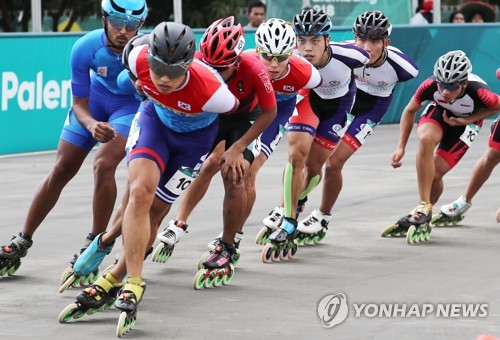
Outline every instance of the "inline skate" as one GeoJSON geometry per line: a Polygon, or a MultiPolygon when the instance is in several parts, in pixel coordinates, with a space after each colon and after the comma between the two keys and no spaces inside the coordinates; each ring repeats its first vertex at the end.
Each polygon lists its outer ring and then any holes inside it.
{"type": "Polygon", "coordinates": [[[17,236],[13,236],[10,243],[6,245],[3,245],[0,249],[0,276],[11,276],[15,274],[19,268],[21,264],[21,258],[26,256],[29,248],[32,246],[33,242],[32,240],[27,238],[23,233],[19,233],[17,236]]]}
{"type": "MultiPolygon", "coordinates": [[[[217,238],[216,238],[207,245],[209,251],[205,252],[200,258],[198,262],[198,269],[203,269],[203,264],[211,255],[211,253],[220,242],[222,238],[222,231],[217,238]]],[[[242,232],[237,232],[235,235],[234,242],[234,246],[236,249],[236,253],[232,262],[233,266],[236,266],[239,261],[240,257],[240,253],[239,248],[240,243],[244,237],[244,233],[242,232]]]]}
{"type": "MultiPolygon", "coordinates": [[[[264,245],[269,243],[269,237],[280,225],[284,216],[284,207],[275,207],[263,221],[264,227],[260,230],[255,239],[255,243],[259,245],[264,245]]],[[[307,200],[307,196],[297,202],[298,204],[296,210],[296,218],[298,219],[299,215],[304,211],[307,200]]]]}
{"type": "Polygon", "coordinates": [[[179,220],[170,220],[167,227],[164,231],[158,234],[157,237],[161,242],[157,245],[153,253],[152,258],[152,262],[158,262],[163,263],[167,262],[170,258],[173,252],[176,243],[178,243],[182,235],[187,232],[188,225],[184,222],[179,220]]]}
{"type": "Polygon", "coordinates": [[[60,323],[65,323],[73,319],[78,319],[82,317],[86,314],[91,315],[99,311],[108,310],[113,304],[119,290],[123,284],[114,278],[109,272],[105,272],[103,276],[99,277],[91,286],[84,289],[77,297],[76,302],[69,305],[62,310],[58,319],[60,323]]]}
{"type": "Polygon", "coordinates": [[[132,330],[136,323],[137,315],[137,307],[142,299],[146,286],[145,282],[143,282],[141,278],[128,278],[121,291],[115,303],[115,307],[121,311],[118,322],[116,332],[117,336],[120,337],[132,330]]]}
{"type": "Polygon", "coordinates": [[[407,215],[399,219],[396,223],[389,226],[384,229],[381,234],[382,237],[406,237],[407,244],[413,244],[423,242],[429,240],[431,236],[432,228],[429,222],[430,222],[432,214],[432,205],[422,201],[414,210],[407,215]]]}
{"type": "Polygon", "coordinates": [[[210,256],[202,264],[202,268],[198,270],[194,278],[193,284],[195,291],[204,288],[209,288],[226,285],[231,281],[234,275],[234,267],[232,263],[236,255],[236,249],[234,245],[227,244],[221,240],[210,253],[210,256]]]}
{"type": "Polygon", "coordinates": [[[273,262],[283,260],[292,259],[296,253],[298,248],[297,242],[295,239],[297,235],[297,222],[295,219],[284,217],[282,222],[278,229],[275,230],[269,237],[270,242],[265,245],[262,251],[261,256],[262,261],[265,263],[273,262]]]}
{"type": "Polygon", "coordinates": [[[299,222],[297,228],[298,232],[297,237],[297,242],[299,245],[303,244],[310,245],[317,244],[323,240],[326,235],[328,229],[328,225],[332,215],[322,213],[319,209],[315,209],[307,218],[299,222]]]}
{"type": "Polygon", "coordinates": [[[471,207],[471,203],[467,202],[466,198],[463,196],[461,196],[451,204],[441,206],[441,212],[432,216],[432,219],[430,223],[432,227],[447,226],[456,225],[463,220],[465,216],[465,212],[471,207]]]}
{"type": "Polygon", "coordinates": [[[85,285],[88,283],[92,284],[97,276],[99,271],[99,266],[102,262],[105,256],[109,254],[113,247],[114,243],[107,245],[102,244],[102,237],[105,233],[101,233],[91,241],[86,248],[82,248],[83,251],[76,257],[72,266],[66,269],[61,278],[61,286],[59,289],[60,294],[69,287],[73,285],[74,286],[78,284],[85,285]]]}

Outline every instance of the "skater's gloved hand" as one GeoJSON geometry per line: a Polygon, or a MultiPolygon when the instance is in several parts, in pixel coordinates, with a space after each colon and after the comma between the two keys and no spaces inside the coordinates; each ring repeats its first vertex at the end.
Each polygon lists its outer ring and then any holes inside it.
{"type": "Polygon", "coordinates": [[[470,123],[467,118],[451,117],[449,117],[446,111],[447,110],[443,110],[443,119],[448,125],[453,126],[462,126],[470,124],[470,123]]]}
{"type": "Polygon", "coordinates": [[[236,144],[234,144],[222,155],[220,161],[222,177],[229,180],[234,184],[243,180],[245,175],[246,161],[243,157],[243,153],[236,147],[235,148],[236,144]]]}
{"type": "Polygon", "coordinates": [[[404,156],[405,152],[405,150],[401,148],[398,148],[392,155],[391,160],[391,164],[393,168],[398,168],[402,166],[402,162],[401,161],[404,156]]]}
{"type": "Polygon", "coordinates": [[[94,139],[101,143],[106,143],[112,140],[116,137],[116,133],[112,126],[108,123],[106,122],[94,121],[89,130],[91,132],[94,139]]]}

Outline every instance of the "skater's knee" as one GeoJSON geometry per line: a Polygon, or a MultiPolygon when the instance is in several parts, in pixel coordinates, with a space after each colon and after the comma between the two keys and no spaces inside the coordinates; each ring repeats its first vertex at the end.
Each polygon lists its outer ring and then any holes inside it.
{"type": "Polygon", "coordinates": [[[93,170],[95,175],[97,179],[102,178],[107,178],[114,177],[115,172],[118,165],[118,163],[114,160],[110,158],[102,157],[94,160],[93,170]]]}
{"type": "Polygon", "coordinates": [[[486,154],[485,155],[485,161],[489,166],[494,167],[500,162],[500,150],[490,148],[486,154]]]}
{"type": "Polygon", "coordinates": [[[220,170],[219,158],[217,157],[210,157],[204,161],[202,166],[201,173],[201,174],[206,175],[212,175],[216,173],[220,170]]]}
{"type": "Polygon", "coordinates": [[[289,155],[289,162],[292,166],[294,170],[297,169],[301,171],[305,164],[306,154],[301,152],[294,152],[289,155]]]}
{"type": "Polygon", "coordinates": [[[79,167],[74,164],[63,162],[57,162],[49,175],[49,182],[62,182],[66,183],[74,177],[77,173],[79,169],[79,167]]]}

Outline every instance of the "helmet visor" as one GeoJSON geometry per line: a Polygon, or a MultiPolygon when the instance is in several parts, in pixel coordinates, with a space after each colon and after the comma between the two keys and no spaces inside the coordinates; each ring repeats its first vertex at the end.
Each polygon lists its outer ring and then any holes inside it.
{"type": "Polygon", "coordinates": [[[267,51],[261,50],[263,49],[258,49],[259,56],[264,60],[270,62],[276,61],[277,62],[283,62],[287,60],[291,56],[292,52],[291,50],[290,52],[283,54],[273,54],[267,51]]]}
{"type": "Polygon", "coordinates": [[[134,31],[139,29],[142,25],[144,21],[141,19],[134,18],[130,17],[126,17],[108,16],[106,19],[112,27],[118,30],[120,30],[124,27],[125,27],[127,31],[134,31]]]}
{"type": "Polygon", "coordinates": [[[446,83],[439,81],[437,82],[438,86],[442,89],[445,89],[450,91],[454,91],[459,89],[463,84],[462,82],[450,83],[446,83]]]}
{"type": "Polygon", "coordinates": [[[148,59],[148,64],[150,68],[156,75],[161,76],[167,76],[171,79],[179,78],[184,75],[187,71],[187,67],[183,65],[169,65],[164,62],[156,57],[149,54],[148,59]]]}

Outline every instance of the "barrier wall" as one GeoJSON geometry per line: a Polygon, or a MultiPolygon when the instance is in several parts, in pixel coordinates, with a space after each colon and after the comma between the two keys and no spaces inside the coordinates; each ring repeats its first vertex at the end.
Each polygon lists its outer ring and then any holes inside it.
{"type": "MultiPolygon", "coordinates": [[[[69,57],[72,45],[82,34],[0,34],[0,49],[2,53],[0,60],[1,91],[0,110],[0,154],[7,154],[55,149],[68,110],[71,104],[70,75],[69,57]]],[[[495,92],[500,93],[500,81],[496,80],[495,71],[500,65],[500,24],[460,25],[443,24],[424,26],[394,26],[391,44],[399,48],[413,59],[419,67],[421,73],[415,80],[397,85],[393,102],[382,123],[399,123],[400,114],[420,82],[432,74],[434,62],[441,55],[450,50],[463,49],[471,59],[474,72],[485,80],[495,92]]],[[[353,38],[350,28],[336,28],[331,34],[334,41],[348,40],[353,38]]],[[[255,48],[253,31],[247,31],[246,48],[255,48]]],[[[195,30],[198,42],[204,30],[195,30]]]]}

